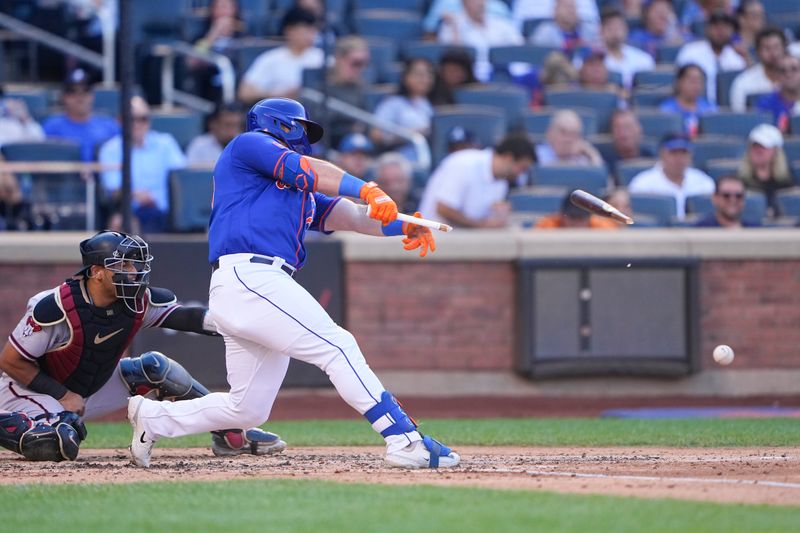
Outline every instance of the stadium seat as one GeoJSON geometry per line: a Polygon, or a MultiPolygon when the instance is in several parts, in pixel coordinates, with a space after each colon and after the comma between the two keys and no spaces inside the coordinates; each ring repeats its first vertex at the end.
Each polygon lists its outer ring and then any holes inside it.
{"type": "Polygon", "coordinates": [[[550,106],[571,108],[576,107],[589,108],[594,110],[596,114],[599,132],[608,132],[610,118],[618,104],[618,97],[614,92],[598,91],[577,91],[573,90],[557,91],[547,91],[545,94],[545,103],[550,106]]]}
{"type": "Polygon", "coordinates": [[[509,196],[509,201],[514,212],[524,212],[542,214],[550,214],[559,212],[566,193],[563,188],[557,187],[553,188],[549,187],[526,187],[513,191],[509,196]]]}
{"type": "Polygon", "coordinates": [[[486,84],[476,84],[468,85],[456,90],[454,95],[456,104],[477,105],[491,106],[500,109],[505,113],[507,127],[513,129],[522,123],[522,112],[529,107],[530,99],[529,92],[517,85],[496,83],[486,84]]]}
{"type": "Polygon", "coordinates": [[[617,165],[615,170],[618,181],[618,185],[627,187],[635,176],[644,171],[652,168],[659,160],[652,158],[637,158],[625,161],[620,161],[617,165]]]}
{"type": "MultiPolygon", "coordinates": [[[[529,133],[539,136],[544,135],[551,121],[553,116],[558,110],[554,108],[546,107],[536,111],[525,109],[522,114],[522,123],[525,130],[529,133]]],[[[584,136],[586,137],[597,134],[597,121],[594,109],[576,108],[572,108],[580,117],[583,124],[583,128],[584,136]]]]}
{"type": "Polygon", "coordinates": [[[700,117],[699,125],[701,134],[705,134],[735,136],[746,139],[752,129],[759,124],[773,122],[771,117],[768,113],[750,112],[742,113],[724,112],[719,113],[704,115],[700,117]]]}
{"type": "Polygon", "coordinates": [[[201,113],[192,111],[186,111],[182,112],[162,113],[151,113],[151,130],[168,133],[173,135],[182,149],[185,150],[189,143],[197,136],[203,133],[204,129],[203,121],[203,117],[201,113]]]}
{"type": "Polygon", "coordinates": [[[259,39],[243,39],[232,46],[232,54],[238,78],[241,78],[259,55],[266,51],[276,48],[282,45],[282,41],[259,39]]]}
{"type": "Polygon", "coordinates": [[[679,132],[683,131],[683,120],[680,114],[674,113],[665,113],[655,110],[637,110],[636,114],[641,124],[644,136],[659,140],[666,134],[672,132],[679,132]]]}
{"type": "Polygon", "coordinates": [[[657,64],[661,64],[674,65],[676,59],[680,50],[683,45],[662,45],[657,48],[656,53],[656,60],[657,64]]]}
{"type": "Polygon", "coordinates": [[[354,25],[357,33],[363,36],[389,38],[399,43],[419,40],[422,35],[422,24],[420,15],[405,10],[391,9],[369,9],[357,11],[353,14],[354,25]]]}
{"type": "Polygon", "coordinates": [[[800,136],[800,115],[796,115],[790,118],[790,134],[800,136]]]}
{"type": "Polygon", "coordinates": [[[705,162],[705,170],[709,176],[711,176],[715,181],[721,176],[734,174],[736,176],[740,161],[737,159],[730,159],[722,158],[720,159],[711,159],[705,162]]]}
{"type": "Polygon", "coordinates": [[[447,136],[450,129],[456,126],[460,126],[474,133],[483,146],[492,146],[503,137],[506,131],[506,122],[505,113],[494,107],[471,105],[446,105],[435,108],[432,124],[432,131],[431,146],[434,166],[438,164],[447,152],[447,136]]]}
{"type": "Polygon", "coordinates": [[[777,204],[780,216],[800,217],[800,187],[794,187],[792,188],[778,191],[775,197],[777,204]]]}
{"type": "Polygon", "coordinates": [[[379,82],[384,83],[389,82],[386,74],[393,68],[398,54],[398,45],[394,40],[385,38],[375,37],[366,37],[370,52],[370,67],[376,71],[379,82]]]}
{"type": "Polygon", "coordinates": [[[746,97],[746,109],[751,110],[755,110],[755,106],[757,101],[761,98],[772,93],[765,92],[749,94],[746,97]]]}
{"type": "Polygon", "coordinates": [[[634,220],[640,213],[649,217],[659,226],[670,226],[677,215],[677,208],[675,198],[671,196],[652,194],[640,194],[631,194],[631,203],[634,213],[634,220]]]}
{"type": "Polygon", "coordinates": [[[694,140],[693,159],[693,166],[701,169],[705,169],[706,164],[709,160],[716,159],[738,159],[743,155],[745,148],[744,142],[729,138],[716,136],[702,136],[694,140]]]}
{"type": "Polygon", "coordinates": [[[423,58],[428,60],[435,65],[438,65],[441,57],[443,53],[449,50],[459,50],[464,52],[470,56],[475,62],[476,52],[475,48],[467,46],[458,46],[427,41],[416,41],[407,43],[402,46],[402,55],[406,60],[416,58],[423,58]]]}
{"type": "Polygon", "coordinates": [[[633,107],[637,109],[646,108],[658,108],[662,102],[673,96],[672,90],[658,89],[634,89],[631,96],[633,107]]]}
{"type": "Polygon", "coordinates": [[[365,87],[364,93],[366,106],[368,111],[373,112],[377,106],[381,101],[389,96],[397,94],[397,86],[393,84],[375,84],[365,87]]]}
{"type": "Polygon", "coordinates": [[[426,0],[403,0],[401,3],[396,0],[350,0],[354,10],[391,9],[407,10],[421,15],[424,11],[424,9],[427,4],[426,0]]]}
{"type": "Polygon", "coordinates": [[[532,36],[536,29],[541,23],[552,20],[548,18],[533,18],[531,19],[524,19],[522,27],[522,33],[525,39],[527,40],[532,36]]]}
{"type": "Polygon", "coordinates": [[[792,135],[784,137],[784,144],[783,148],[789,162],[792,162],[800,160],[800,135],[792,135]]]}
{"type": "Polygon", "coordinates": [[[561,50],[554,47],[547,47],[531,45],[514,45],[510,46],[491,47],[489,51],[489,62],[497,69],[506,69],[510,63],[523,63],[530,64],[538,68],[541,68],[545,60],[550,53],[561,50]]]}
{"type": "Polygon", "coordinates": [[[111,116],[117,116],[120,111],[120,96],[118,87],[94,87],[94,95],[93,110],[95,111],[104,113],[111,116]]]}
{"type": "Polygon", "coordinates": [[[35,120],[39,121],[43,119],[48,115],[50,104],[50,95],[46,89],[40,89],[18,90],[19,91],[7,90],[4,96],[10,99],[17,99],[23,101],[26,105],[30,114],[35,120]]]}
{"type": "Polygon", "coordinates": [[[633,83],[634,87],[640,88],[661,89],[665,89],[672,90],[675,78],[675,72],[673,68],[668,69],[670,70],[661,70],[641,71],[634,73],[633,83]]]}
{"type": "Polygon", "coordinates": [[[582,189],[592,194],[602,195],[608,186],[608,170],[604,167],[581,167],[559,166],[535,166],[532,170],[533,184],[537,186],[562,187],[568,192],[575,189],[582,189]]]}
{"type": "Polygon", "coordinates": [[[716,85],[716,91],[717,105],[721,107],[728,107],[730,104],[730,90],[734,79],[743,71],[740,70],[736,71],[722,71],[717,74],[716,85]]]}
{"type": "Polygon", "coordinates": [[[213,171],[209,170],[187,169],[173,170],[169,177],[170,208],[169,217],[171,230],[177,232],[205,231],[209,222],[213,189],[213,171]]]}

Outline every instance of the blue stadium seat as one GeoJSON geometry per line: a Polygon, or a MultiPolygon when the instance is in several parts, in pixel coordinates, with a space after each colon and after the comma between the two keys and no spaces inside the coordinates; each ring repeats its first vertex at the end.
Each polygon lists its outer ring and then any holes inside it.
{"type": "MultiPolygon", "coordinates": [[[[549,108],[545,107],[535,111],[526,108],[522,115],[522,121],[525,131],[537,136],[544,135],[551,121],[553,116],[558,110],[554,108],[549,108]]],[[[580,116],[583,126],[584,137],[588,137],[597,133],[597,122],[594,109],[574,108],[572,109],[580,116]]]]}
{"type": "Polygon", "coordinates": [[[702,136],[694,140],[693,159],[693,166],[702,169],[704,169],[708,161],[714,159],[738,159],[743,155],[745,148],[745,142],[729,138],[716,136],[702,136]]]}
{"type": "Polygon", "coordinates": [[[575,189],[582,189],[592,194],[602,195],[608,186],[608,170],[604,167],[579,167],[557,166],[535,166],[532,170],[533,184],[537,186],[562,187],[568,192],[575,189]]]}
{"type": "Polygon", "coordinates": [[[675,78],[675,70],[671,68],[668,70],[662,70],[640,71],[635,73],[633,80],[633,87],[642,88],[666,89],[671,90],[673,86],[675,78]]]}
{"type": "Polygon", "coordinates": [[[754,93],[746,95],[746,108],[749,110],[755,110],[755,105],[758,100],[763,97],[772,93],[766,92],[760,93],[754,93]]]}
{"type": "Polygon", "coordinates": [[[170,208],[169,217],[171,230],[177,232],[183,232],[206,231],[211,211],[211,202],[213,190],[213,171],[209,170],[187,169],[173,170],[169,177],[170,208]]]}
{"type": "Polygon", "coordinates": [[[563,188],[537,187],[527,187],[512,192],[508,199],[514,212],[524,212],[544,214],[550,214],[558,212],[565,197],[565,192],[563,188]]]}
{"type": "Polygon", "coordinates": [[[662,102],[673,96],[672,90],[660,89],[634,89],[631,96],[633,107],[637,109],[646,108],[658,108],[662,102]]]}
{"type": "Polygon", "coordinates": [[[665,113],[655,110],[640,110],[636,109],[636,114],[641,124],[644,136],[659,140],[667,133],[683,131],[683,120],[680,114],[674,113],[665,113]]]}
{"type": "Polygon", "coordinates": [[[203,116],[199,112],[185,111],[186,112],[164,113],[151,113],[151,130],[169,133],[173,135],[182,149],[185,150],[189,143],[197,136],[203,133],[204,129],[203,120],[203,116]]]}
{"type": "Polygon", "coordinates": [[[422,24],[420,15],[403,10],[393,9],[371,9],[356,11],[353,16],[354,24],[357,33],[363,36],[380,37],[392,39],[399,43],[419,40],[422,35],[422,24]]]}
{"type": "Polygon", "coordinates": [[[38,121],[44,119],[48,114],[50,103],[50,95],[46,89],[31,89],[29,90],[9,90],[5,92],[5,97],[11,99],[17,99],[23,101],[26,105],[32,117],[38,121]]]}
{"type": "Polygon", "coordinates": [[[506,121],[505,114],[500,110],[494,107],[471,105],[446,105],[435,108],[432,124],[432,131],[431,146],[434,166],[438,164],[447,152],[447,135],[451,128],[460,126],[472,132],[476,135],[483,146],[492,146],[502,138],[506,131],[506,121]]]}
{"type": "Polygon", "coordinates": [[[800,136],[800,115],[796,115],[790,118],[790,132],[792,135],[796,135],[800,136]]]}
{"type": "Polygon", "coordinates": [[[656,164],[658,160],[653,158],[638,158],[630,160],[622,161],[617,164],[616,173],[619,185],[627,187],[635,176],[644,171],[650,169],[656,164]]]}
{"type": "Polygon", "coordinates": [[[640,194],[631,194],[631,203],[634,213],[634,220],[640,213],[649,217],[659,226],[670,226],[677,215],[677,208],[675,199],[671,196],[652,194],[640,194]]]}
{"type": "Polygon", "coordinates": [[[489,53],[489,61],[496,69],[505,69],[511,63],[519,62],[533,65],[538,68],[541,68],[545,60],[550,53],[561,50],[559,48],[538,46],[526,44],[527,45],[519,45],[495,47],[490,48],[489,53]]]}
{"type": "Polygon", "coordinates": [[[93,110],[95,111],[104,113],[111,116],[115,116],[119,115],[120,109],[120,95],[118,87],[101,87],[99,86],[94,88],[94,95],[93,110]]]}
{"type": "Polygon", "coordinates": [[[656,53],[656,60],[657,64],[661,64],[674,65],[676,59],[680,50],[683,45],[662,45],[657,48],[656,53]]]}
{"type": "Polygon", "coordinates": [[[779,191],[776,195],[776,199],[780,216],[800,217],[800,187],[795,187],[793,188],[779,191]]]}
{"type": "Polygon", "coordinates": [[[397,94],[397,86],[393,84],[376,84],[365,87],[364,93],[367,109],[368,111],[373,112],[381,100],[393,95],[397,94]]]}
{"type": "Polygon", "coordinates": [[[131,3],[131,11],[133,38],[136,43],[149,39],[180,39],[181,21],[184,15],[188,14],[191,6],[189,0],[176,0],[167,2],[163,0],[139,0],[131,3]]]}
{"type": "Polygon", "coordinates": [[[719,113],[704,115],[700,117],[699,125],[701,134],[736,136],[742,139],[746,139],[752,129],[759,124],[773,122],[770,114],[757,112],[735,113],[732,112],[728,113],[719,113]]]}
{"type": "Polygon", "coordinates": [[[428,60],[435,65],[439,64],[440,59],[444,52],[456,49],[464,52],[470,56],[474,62],[476,56],[476,52],[475,48],[467,46],[457,46],[435,42],[427,41],[416,41],[406,43],[402,45],[402,55],[404,59],[423,58],[428,60]]]}
{"type": "Polygon", "coordinates": [[[730,159],[723,158],[719,159],[711,159],[705,162],[705,170],[709,176],[711,176],[716,181],[720,176],[731,175],[731,174],[736,175],[740,161],[737,159],[730,159]]]}
{"type": "Polygon", "coordinates": [[[529,107],[530,99],[529,92],[517,85],[496,83],[487,84],[478,83],[468,85],[456,90],[454,95],[456,104],[477,105],[491,106],[500,109],[505,113],[507,126],[512,129],[521,124],[523,111],[529,107]]]}
{"type": "Polygon", "coordinates": [[[232,48],[233,61],[235,65],[237,76],[241,78],[259,55],[266,51],[282,46],[282,42],[276,40],[254,39],[243,39],[232,48]]]}
{"type": "Polygon", "coordinates": [[[398,54],[398,43],[391,39],[376,37],[366,37],[370,52],[370,67],[376,70],[378,80],[383,83],[388,82],[387,73],[391,71],[396,61],[398,54]]]}
{"type": "Polygon", "coordinates": [[[578,107],[593,109],[596,113],[599,132],[608,132],[610,118],[618,104],[618,97],[614,92],[596,91],[567,90],[563,91],[547,91],[545,94],[545,103],[550,106],[571,108],[578,107]]]}
{"type": "Polygon", "coordinates": [[[721,107],[726,107],[730,106],[730,90],[734,80],[742,71],[741,69],[737,71],[722,71],[717,74],[716,85],[716,91],[717,105],[721,107]]]}
{"type": "Polygon", "coordinates": [[[396,0],[351,0],[352,8],[356,10],[389,9],[407,10],[423,16],[426,5],[426,0],[403,0],[401,3],[396,0]]]}
{"type": "Polygon", "coordinates": [[[536,29],[541,23],[552,20],[548,18],[535,18],[531,19],[527,19],[523,21],[522,33],[526,40],[532,36],[536,29]]]}

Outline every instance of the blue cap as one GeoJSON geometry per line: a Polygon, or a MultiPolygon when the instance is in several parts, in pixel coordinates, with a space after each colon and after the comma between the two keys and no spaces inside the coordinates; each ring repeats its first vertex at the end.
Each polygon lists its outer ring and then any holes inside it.
{"type": "Polygon", "coordinates": [[[668,133],[661,139],[660,148],[672,151],[673,150],[682,150],[691,151],[693,146],[690,137],[682,133],[668,133]]]}
{"type": "Polygon", "coordinates": [[[374,146],[367,136],[361,133],[351,133],[344,137],[340,143],[338,149],[340,153],[362,152],[370,154],[374,151],[374,146]]]}
{"type": "Polygon", "coordinates": [[[450,129],[447,135],[447,142],[451,144],[456,143],[464,143],[477,144],[478,141],[476,135],[471,131],[460,126],[455,126],[450,129]]]}

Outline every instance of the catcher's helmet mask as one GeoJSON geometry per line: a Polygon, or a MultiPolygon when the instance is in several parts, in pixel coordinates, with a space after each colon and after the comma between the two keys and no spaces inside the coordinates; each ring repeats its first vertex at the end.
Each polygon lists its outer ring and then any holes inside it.
{"type": "Polygon", "coordinates": [[[80,249],[84,267],[74,275],[87,277],[92,265],[101,266],[112,272],[112,283],[115,287],[117,297],[122,299],[127,308],[136,313],[144,312],[144,295],[149,285],[152,257],[149,252],[149,245],[140,236],[105,230],[100,232],[92,237],[81,242],[80,249]]]}
{"type": "Polygon", "coordinates": [[[322,138],[324,131],[321,125],[309,119],[306,111],[302,104],[294,100],[286,98],[268,98],[260,101],[253,105],[247,116],[247,131],[262,131],[279,140],[292,150],[304,155],[311,154],[311,144],[318,142],[322,138]]]}

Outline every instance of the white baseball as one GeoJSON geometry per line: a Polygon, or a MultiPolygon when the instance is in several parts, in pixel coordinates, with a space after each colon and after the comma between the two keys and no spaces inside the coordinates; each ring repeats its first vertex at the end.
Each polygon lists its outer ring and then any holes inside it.
{"type": "Polygon", "coordinates": [[[713,351],[713,357],[716,362],[721,365],[729,365],[734,359],[734,353],[733,349],[729,346],[725,345],[718,345],[713,351]]]}

